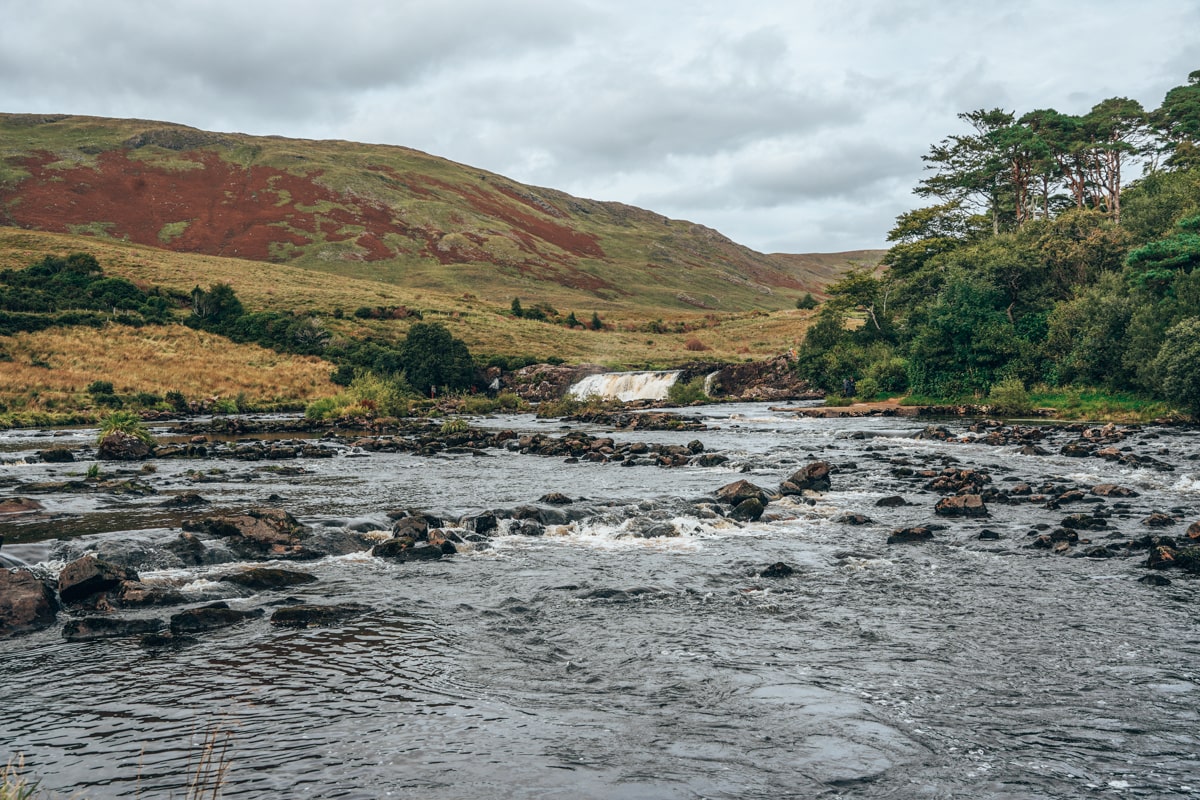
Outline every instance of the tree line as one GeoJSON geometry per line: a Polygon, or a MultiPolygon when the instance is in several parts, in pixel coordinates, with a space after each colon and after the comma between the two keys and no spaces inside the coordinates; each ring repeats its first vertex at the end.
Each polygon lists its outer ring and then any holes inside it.
{"type": "Polygon", "coordinates": [[[1143,393],[1200,414],[1200,271],[1200,126],[1200,69],[1167,93],[1159,109],[1147,110],[1129,98],[1107,98],[1080,116],[1041,108],[1021,115],[994,107],[960,114],[971,132],[945,137],[924,157],[929,173],[914,192],[935,202],[900,215],[890,233],[883,271],[854,271],[832,286],[797,356],[800,372],[823,388],[835,392],[847,376],[857,379],[862,393],[909,393],[943,399],[983,396],[1002,381],[1051,387],[1082,386],[1143,393]]]}

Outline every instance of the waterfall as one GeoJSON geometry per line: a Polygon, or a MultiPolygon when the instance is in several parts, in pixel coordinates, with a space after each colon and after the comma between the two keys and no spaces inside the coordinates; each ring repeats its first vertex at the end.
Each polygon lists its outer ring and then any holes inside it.
{"type": "Polygon", "coordinates": [[[567,398],[582,399],[592,396],[608,399],[615,399],[625,402],[636,400],[666,400],[670,386],[674,384],[680,375],[680,371],[657,371],[653,372],[629,372],[607,373],[587,376],[570,387],[566,393],[567,398]]]}
{"type": "Polygon", "coordinates": [[[717,370],[707,375],[703,387],[705,395],[711,398],[713,397],[713,389],[721,370],[717,370]]]}

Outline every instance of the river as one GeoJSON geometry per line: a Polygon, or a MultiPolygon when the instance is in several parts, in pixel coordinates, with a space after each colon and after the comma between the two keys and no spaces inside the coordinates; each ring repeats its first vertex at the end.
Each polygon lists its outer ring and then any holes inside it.
{"type": "MultiPolygon", "coordinates": [[[[904,419],[802,419],[755,403],[697,408],[711,429],[699,432],[617,432],[524,416],[473,420],[479,426],[556,434],[580,427],[618,439],[680,444],[695,440],[730,459],[717,467],[596,464],[495,450],[444,454],[368,453],[334,442],[335,457],[270,464],[229,460],[156,460],[153,472],[132,471],[158,495],[44,494],[45,515],[0,522],[5,556],[52,570],[85,550],[138,546],[147,554],[141,576],[210,599],[223,591],[212,579],[231,565],[182,569],[157,563],[154,556],[186,517],[263,504],[283,507],[309,526],[387,528],[389,509],[418,508],[447,518],[530,503],[556,491],[597,509],[586,521],[548,528],[545,536],[501,535],[442,561],[401,564],[359,553],[295,565],[319,580],[281,592],[229,593],[232,606],[270,608],[287,595],[311,603],[363,603],[369,611],[333,627],[281,630],[262,618],[202,635],[200,644],[177,650],[145,650],[135,638],[66,643],[59,627],[0,641],[0,757],[18,753],[45,788],[86,798],[182,796],[206,733],[229,739],[222,797],[417,798],[466,800],[572,798],[961,798],[1200,797],[1200,579],[1172,570],[1168,586],[1142,584],[1145,557],[1077,558],[1030,547],[1033,536],[1083,508],[1024,502],[992,507],[989,518],[935,519],[936,492],[923,490],[912,471],[950,467],[986,469],[997,486],[1074,487],[1116,483],[1139,493],[1123,501],[1089,496],[1083,507],[1108,510],[1106,529],[1086,532],[1096,542],[1141,537],[1151,512],[1173,515],[1175,523],[1155,531],[1178,536],[1200,516],[1200,438],[1194,428],[1148,426],[1130,430],[1121,445],[1150,459],[1144,464],[1060,455],[1079,430],[1046,426],[1042,454],[1024,455],[1017,446],[914,438],[929,422],[904,419]],[[832,488],[818,497],[772,501],[762,519],[745,525],[711,514],[692,501],[742,477],[769,489],[815,458],[833,464],[832,488]],[[941,522],[930,542],[888,546],[892,528],[941,522]],[[196,490],[212,503],[202,511],[163,510],[162,497],[196,490]],[[633,535],[651,522],[672,524],[679,536],[648,539],[633,535]],[[760,577],[776,561],[795,568],[788,578],[760,577]],[[878,508],[876,500],[901,494],[911,505],[878,508]],[[859,526],[840,521],[849,512],[874,520],[859,526]]],[[[32,456],[52,444],[85,448],[94,431],[0,431],[0,495],[83,472],[89,462],[45,465],[32,456]]],[[[945,421],[952,438],[977,438],[965,421],[945,421]]]]}

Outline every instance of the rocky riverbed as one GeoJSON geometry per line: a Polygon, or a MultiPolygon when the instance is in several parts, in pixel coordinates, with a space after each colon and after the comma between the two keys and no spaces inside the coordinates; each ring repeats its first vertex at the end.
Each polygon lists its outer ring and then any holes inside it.
{"type": "Polygon", "coordinates": [[[210,720],[224,707],[241,733],[227,796],[268,796],[322,780],[347,797],[411,791],[434,797],[536,796],[577,789],[586,796],[786,796],[922,794],[1051,797],[1130,789],[1154,796],[1194,794],[1196,697],[1194,623],[1200,534],[1200,441],[1186,427],[1013,424],[985,420],[809,419],[758,404],[573,420],[474,419],[466,429],[422,422],[337,431],[286,418],[212,419],[161,428],[155,450],[101,460],[91,431],[9,432],[0,437],[0,559],[13,569],[0,570],[0,652],[13,665],[0,732],[61,790],[104,785],[113,796],[135,796],[130,754],[150,743],[159,765],[151,784],[172,791],[171,766],[187,756],[184,721],[210,720]],[[100,716],[130,721],[115,731],[81,717],[71,698],[87,684],[84,674],[102,675],[116,690],[100,716]],[[1046,706],[1043,682],[1071,687],[1071,702],[1046,706]],[[189,676],[184,696],[160,683],[181,669],[189,676]],[[360,720],[373,733],[369,743],[351,735],[360,720]]]}

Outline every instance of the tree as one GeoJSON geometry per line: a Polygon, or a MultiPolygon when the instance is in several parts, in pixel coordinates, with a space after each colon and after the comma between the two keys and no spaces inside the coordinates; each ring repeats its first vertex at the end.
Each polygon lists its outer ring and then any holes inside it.
{"type": "Polygon", "coordinates": [[[577,319],[575,314],[572,310],[569,314],[565,321],[565,325],[570,328],[582,327],[581,323],[577,319]]]}
{"type": "Polygon", "coordinates": [[[593,331],[600,331],[603,327],[603,323],[599,316],[597,312],[594,311],[591,320],[590,326],[593,331]]]}
{"type": "Polygon", "coordinates": [[[443,387],[449,390],[462,390],[472,386],[475,376],[475,368],[465,343],[454,337],[442,324],[418,322],[411,327],[400,349],[400,362],[408,382],[413,388],[423,393],[429,393],[434,387],[443,387]]]}
{"type": "Polygon", "coordinates": [[[1195,417],[1200,417],[1200,317],[1188,317],[1167,331],[1166,338],[1159,351],[1154,365],[1161,381],[1161,392],[1169,401],[1178,403],[1185,408],[1195,417]]]}
{"type": "Polygon", "coordinates": [[[514,297],[511,304],[511,312],[513,317],[521,318],[525,315],[519,297],[514,297]]]}
{"type": "Polygon", "coordinates": [[[1151,114],[1151,123],[1162,138],[1160,151],[1168,153],[1166,166],[1177,169],[1186,169],[1200,164],[1200,153],[1195,145],[1200,141],[1200,70],[1189,73],[1187,85],[1175,87],[1168,92],[1160,108],[1151,114]]]}
{"type": "Polygon", "coordinates": [[[798,299],[796,303],[796,308],[799,310],[810,310],[816,308],[819,303],[809,291],[804,296],[798,299]]]}
{"type": "Polygon", "coordinates": [[[192,314],[204,323],[205,327],[216,328],[239,317],[244,313],[244,309],[233,288],[227,283],[217,283],[211,285],[207,292],[202,290],[197,286],[192,291],[192,314]]]}

